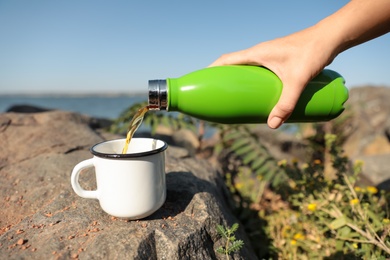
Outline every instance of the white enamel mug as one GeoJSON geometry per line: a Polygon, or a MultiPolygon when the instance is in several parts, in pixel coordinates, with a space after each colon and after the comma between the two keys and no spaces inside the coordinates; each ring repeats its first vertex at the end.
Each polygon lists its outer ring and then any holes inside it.
{"type": "Polygon", "coordinates": [[[165,201],[166,197],[165,162],[165,151],[168,147],[166,143],[160,140],[148,138],[133,138],[130,143],[127,154],[121,154],[123,147],[125,143],[125,139],[111,140],[94,145],[90,150],[94,157],[83,161],[77,164],[72,171],[71,180],[72,187],[76,194],[83,198],[99,200],[101,208],[107,213],[116,217],[130,219],[140,219],[150,215],[161,207],[165,201]],[[96,176],[97,189],[92,191],[83,189],[79,183],[79,175],[82,170],[90,167],[94,167],[96,176]]]}

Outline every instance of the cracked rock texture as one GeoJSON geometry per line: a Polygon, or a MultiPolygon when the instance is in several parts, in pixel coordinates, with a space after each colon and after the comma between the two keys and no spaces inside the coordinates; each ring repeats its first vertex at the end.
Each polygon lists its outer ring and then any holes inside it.
{"type": "MultiPolygon", "coordinates": [[[[90,158],[89,148],[94,144],[104,140],[118,137],[102,134],[91,128],[93,120],[83,115],[61,111],[46,111],[48,112],[26,114],[12,113],[0,114],[0,259],[174,259],[226,259],[225,255],[219,255],[214,251],[225,242],[217,235],[216,224],[231,225],[237,221],[230,211],[226,203],[223,181],[217,172],[208,162],[189,156],[188,151],[171,145],[167,151],[166,161],[167,183],[167,199],[162,208],[147,218],[137,221],[129,221],[111,217],[102,211],[97,201],[80,198],[73,191],[70,185],[70,172],[78,162],[90,158]]],[[[236,235],[245,242],[244,248],[232,256],[233,259],[256,259],[243,230],[240,228],[236,235]]],[[[84,188],[94,189],[96,185],[93,170],[81,174],[80,180],[84,188]]]]}

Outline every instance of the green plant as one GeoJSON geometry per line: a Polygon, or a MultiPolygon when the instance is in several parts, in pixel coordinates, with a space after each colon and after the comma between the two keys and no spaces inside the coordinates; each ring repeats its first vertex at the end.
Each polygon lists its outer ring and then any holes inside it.
{"type": "Polygon", "coordinates": [[[289,162],[283,159],[277,163],[280,169],[284,174],[284,182],[277,182],[270,189],[267,185],[267,181],[259,176],[253,175],[251,168],[243,164],[238,167],[235,175],[228,173],[226,177],[227,185],[232,193],[239,202],[236,207],[240,208],[238,216],[245,226],[259,257],[265,257],[285,259],[332,259],[336,258],[351,259],[361,258],[366,259],[387,259],[390,255],[390,225],[388,204],[389,198],[389,193],[372,186],[364,187],[359,186],[359,175],[361,171],[363,162],[357,161],[352,165],[339,146],[340,142],[335,134],[324,134],[324,152],[330,165],[326,166],[323,161],[316,159],[308,163],[300,163],[296,160],[289,162]],[[335,174],[331,176],[326,176],[325,171],[331,166],[335,174]],[[261,247],[269,239],[268,248],[261,247]]]}
{"type": "Polygon", "coordinates": [[[220,156],[220,161],[231,161],[234,165],[226,165],[231,168],[224,171],[229,172],[234,175],[236,175],[242,171],[250,171],[251,178],[256,178],[260,180],[269,182],[273,186],[277,186],[287,180],[287,176],[284,173],[284,171],[278,167],[276,159],[271,155],[266,147],[262,143],[258,135],[254,133],[255,125],[220,125],[218,126],[221,142],[216,145],[215,150],[215,154],[221,155],[221,150],[226,152],[220,156]]]}
{"type": "Polygon", "coordinates": [[[225,240],[224,245],[216,249],[217,253],[224,254],[226,257],[226,259],[229,259],[229,255],[240,250],[243,247],[244,243],[242,240],[236,240],[236,238],[234,234],[238,229],[239,228],[239,224],[235,223],[230,227],[225,227],[221,225],[217,225],[217,231],[220,236],[225,240]]]}
{"type": "Polygon", "coordinates": [[[290,164],[286,161],[280,164],[291,178],[283,187],[285,200],[290,204],[289,208],[271,212],[265,216],[268,222],[267,233],[273,240],[273,246],[277,247],[278,256],[283,259],[327,259],[340,258],[387,259],[390,255],[390,239],[389,235],[390,227],[389,213],[387,208],[388,194],[384,191],[379,191],[376,187],[370,186],[363,188],[358,185],[358,178],[362,165],[360,160],[350,167],[347,159],[337,145],[336,135],[325,135],[326,149],[330,154],[332,165],[336,171],[336,178],[328,179],[324,177],[324,168],[318,160],[310,164],[305,163],[300,166],[295,162],[290,164]]]}
{"type": "MultiPolygon", "coordinates": [[[[154,135],[158,126],[163,125],[176,130],[183,128],[189,129],[196,132],[199,121],[189,116],[179,113],[163,113],[156,111],[152,113],[149,112],[145,114],[143,121],[142,126],[146,126],[150,128],[151,134],[154,135]]],[[[113,133],[125,134],[128,128],[128,124],[139,109],[146,106],[148,102],[141,102],[133,105],[121,113],[119,117],[115,120],[108,130],[113,133]]]]}

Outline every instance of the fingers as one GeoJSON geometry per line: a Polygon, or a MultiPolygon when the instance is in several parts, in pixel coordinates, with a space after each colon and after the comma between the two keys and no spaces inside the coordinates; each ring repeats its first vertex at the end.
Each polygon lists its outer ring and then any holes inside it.
{"type": "Polygon", "coordinates": [[[279,50],[288,50],[288,48],[279,48],[277,44],[276,46],[265,42],[248,49],[223,55],[208,66],[220,66],[238,64],[264,66],[274,72],[283,82],[283,87],[281,95],[277,103],[274,107],[269,115],[267,122],[268,126],[273,129],[279,128],[289,117],[293,111],[305,86],[309,80],[307,76],[308,73],[304,73],[304,70],[297,70],[297,62],[295,57],[282,52],[279,50]],[[270,56],[269,53],[276,53],[276,55],[270,56]]]}
{"type": "Polygon", "coordinates": [[[256,65],[252,63],[254,62],[250,62],[247,50],[244,50],[240,51],[227,54],[224,54],[219,58],[209,65],[209,67],[217,66],[230,65],[238,65],[240,64],[251,65],[249,64],[256,65]]]}
{"type": "Polygon", "coordinates": [[[267,123],[270,128],[275,129],[280,127],[289,117],[293,111],[296,105],[303,90],[304,86],[296,85],[286,85],[284,86],[280,97],[278,102],[274,107],[269,115],[267,123]]]}

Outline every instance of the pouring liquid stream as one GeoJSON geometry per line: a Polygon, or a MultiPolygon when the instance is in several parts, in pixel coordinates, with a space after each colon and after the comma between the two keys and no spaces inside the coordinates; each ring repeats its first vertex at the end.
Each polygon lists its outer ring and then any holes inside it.
{"type": "Polygon", "coordinates": [[[126,140],[124,147],[123,146],[122,154],[126,154],[131,140],[134,134],[141,124],[143,120],[144,116],[147,111],[149,111],[149,106],[145,106],[138,110],[137,112],[132,119],[129,124],[126,140]]]}

